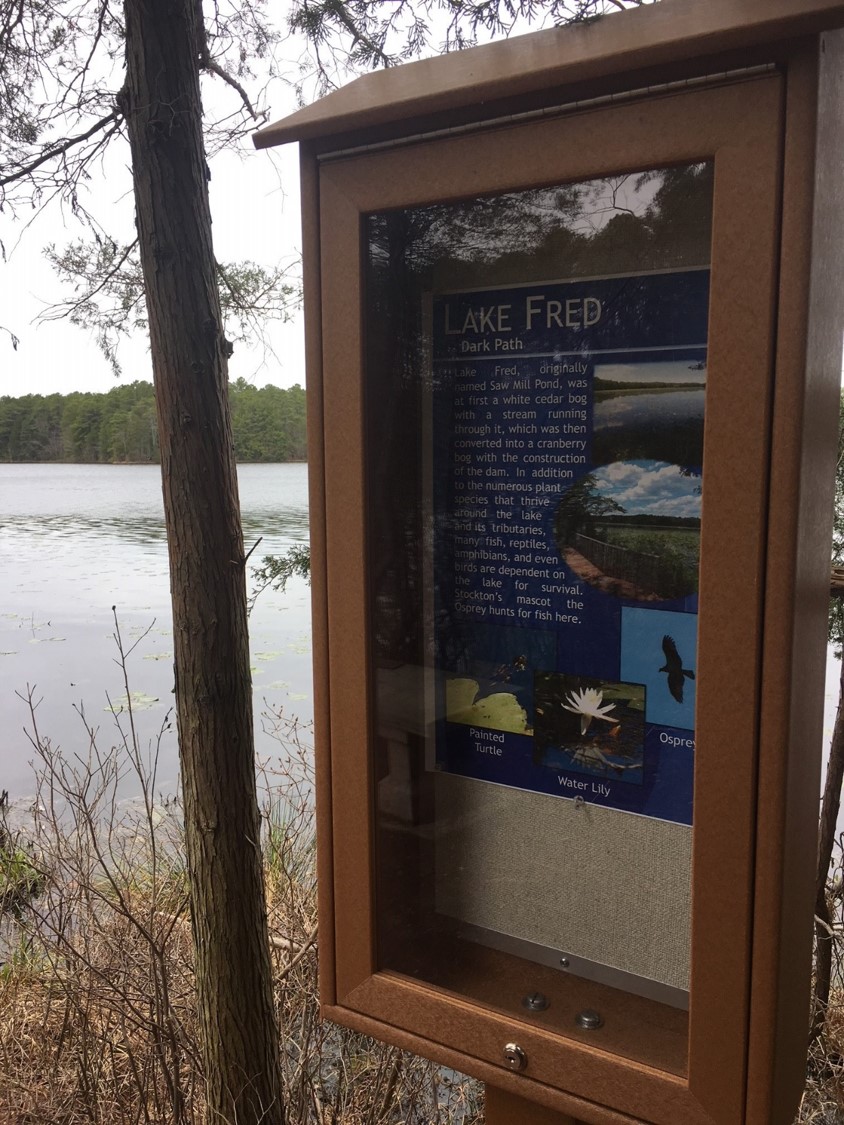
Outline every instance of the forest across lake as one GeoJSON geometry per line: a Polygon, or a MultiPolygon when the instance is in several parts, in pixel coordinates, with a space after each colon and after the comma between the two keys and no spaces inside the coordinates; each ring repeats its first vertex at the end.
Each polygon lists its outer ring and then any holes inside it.
{"type": "MultiPolygon", "coordinates": [[[[0,396],[0,462],[51,462],[133,464],[158,463],[159,454],[153,384],[137,381],[113,387],[109,392],[12,396],[0,396]]],[[[259,389],[240,377],[229,385],[235,453],[238,462],[284,462],[306,460],[306,392],[298,383],[286,389],[268,385],[259,389]]]]}

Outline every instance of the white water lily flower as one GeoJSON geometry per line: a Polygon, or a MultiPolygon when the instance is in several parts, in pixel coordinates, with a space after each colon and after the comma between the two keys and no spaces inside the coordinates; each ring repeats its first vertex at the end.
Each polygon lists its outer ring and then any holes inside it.
{"type": "Polygon", "coordinates": [[[567,701],[561,705],[567,710],[581,716],[580,723],[580,731],[581,735],[585,734],[593,719],[598,719],[611,723],[617,722],[616,718],[608,717],[608,713],[614,709],[615,704],[609,704],[602,706],[603,696],[602,691],[592,688],[586,688],[579,691],[573,691],[568,694],[567,701]]]}

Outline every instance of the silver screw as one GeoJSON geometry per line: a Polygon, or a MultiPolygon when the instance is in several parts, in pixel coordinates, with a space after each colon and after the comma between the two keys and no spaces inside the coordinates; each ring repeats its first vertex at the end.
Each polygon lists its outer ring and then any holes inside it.
{"type": "Polygon", "coordinates": [[[595,1030],[603,1026],[604,1020],[600,1013],[594,1010],[587,1009],[578,1013],[575,1020],[577,1026],[585,1030],[595,1030]]]}
{"type": "Polygon", "coordinates": [[[545,995],[537,991],[525,996],[522,1001],[522,1005],[530,1011],[538,1012],[546,1010],[550,1006],[550,1002],[545,995]]]}

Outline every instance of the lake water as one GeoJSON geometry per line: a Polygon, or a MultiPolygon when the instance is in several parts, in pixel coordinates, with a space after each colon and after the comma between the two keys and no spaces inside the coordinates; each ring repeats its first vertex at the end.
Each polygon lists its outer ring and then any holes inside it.
{"type": "Polygon", "coordinates": [[[703,458],[702,444],[705,390],[698,388],[689,390],[679,389],[649,390],[643,389],[600,391],[596,392],[593,419],[593,461],[598,465],[617,460],[649,459],[689,466],[700,466],[703,458]]]}
{"type": "MultiPolygon", "coordinates": [[[[108,704],[126,696],[121,671],[117,664],[112,606],[116,606],[124,648],[138,642],[128,661],[132,698],[138,700],[136,718],[145,747],[155,739],[173,702],[172,641],[167,556],[158,466],[0,465],[0,576],[0,785],[16,803],[35,792],[28,708],[20,696],[34,688],[39,729],[66,756],[87,754],[88,738],[77,708],[83,708],[88,722],[100,728],[100,746],[116,744],[118,735],[108,704]]],[[[260,715],[269,707],[310,722],[312,702],[309,588],[303,580],[293,579],[283,595],[266,589],[258,599],[249,622],[256,712],[256,748],[261,758],[283,755],[283,747],[264,730],[260,715]]],[[[307,466],[296,464],[239,465],[238,472],[246,549],[263,536],[249,563],[308,540],[307,466]]],[[[178,774],[176,739],[172,730],[162,741],[156,790],[174,793],[178,774]]]]}
{"type": "Polygon", "coordinates": [[[705,393],[704,389],[672,390],[659,391],[611,392],[599,392],[596,397],[595,414],[595,428],[637,425],[668,427],[675,425],[678,419],[702,421],[705,407],[705,393]]]}

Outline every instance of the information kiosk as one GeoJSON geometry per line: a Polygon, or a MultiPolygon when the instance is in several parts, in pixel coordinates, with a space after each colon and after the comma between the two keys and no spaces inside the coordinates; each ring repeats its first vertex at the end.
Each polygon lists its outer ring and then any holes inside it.
{"type": "Polygon", "coordinates": [[[303,185],[318,769],[321,991],[325,1016],[485,1080],[492,1123],[569,1119],[600,1125],[785,1125],[793,1120],[805,1069],[832,483],[836,451],[844,296],[840,211],[844,141],[844,2],[834,0],[669,0],[622,14],[372,74],[256,135],[259,147],[300,141],[303,185]]]}

